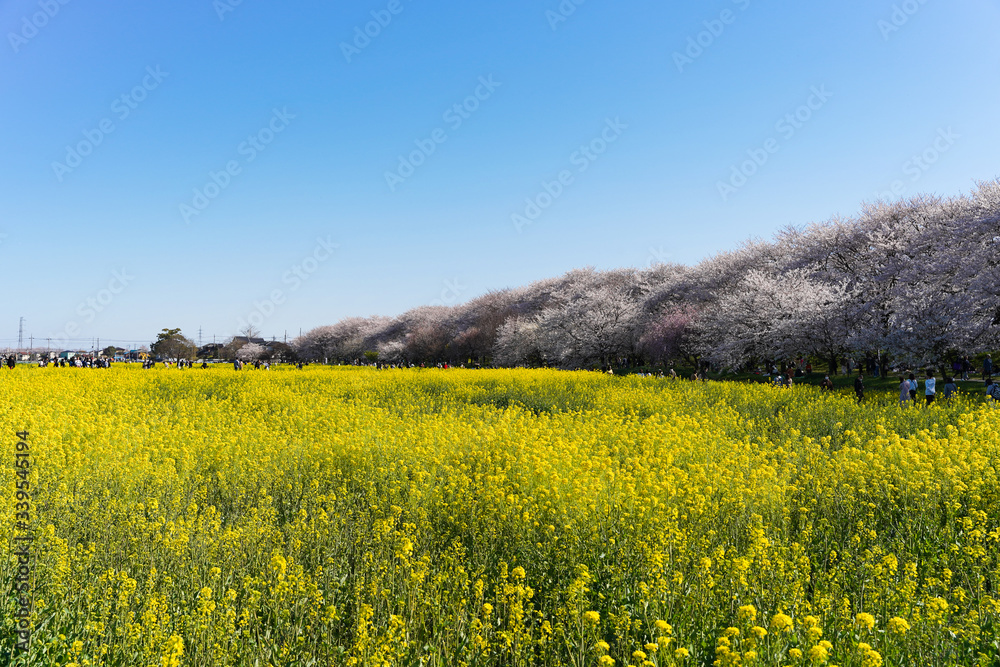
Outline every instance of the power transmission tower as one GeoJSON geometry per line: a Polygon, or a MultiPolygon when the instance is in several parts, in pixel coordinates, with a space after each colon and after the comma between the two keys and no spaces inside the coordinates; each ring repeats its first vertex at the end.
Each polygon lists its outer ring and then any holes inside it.
{"type": "Polygon", "coordinates": [[[202,345],[202,327],[199,327],[198,338],[198,344],[200,348],[202,345]]]}
{"type": "Polygon", "coordinates": [[[24,317],[22,316],[19,321],[18,345],[19,350],[23,348],[23,331],[24,317]]]}

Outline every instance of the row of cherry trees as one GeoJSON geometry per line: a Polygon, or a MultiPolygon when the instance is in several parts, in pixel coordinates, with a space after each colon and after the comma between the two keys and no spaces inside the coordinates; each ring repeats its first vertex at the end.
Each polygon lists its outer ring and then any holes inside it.
{"type": "Polygon", "coordinates": [[[353,318],[312,330],[294,342],[299,354],[307,359],[351,361],[375,356],[386,362],[476,362],[507,366],[544,364],[573,368],[626,362],[667,362],[681,358],[706,360],[721,368],[736,369],[751,364],[809,355],[837,364],[845,355],[872,354],[913,366],[939,363],[955,352],[970,354],[997,349],[1000,338],[1000,179],[980,184],[970,195],[948,198],[923,196],[897,202],[866,205],[856,217],[784,229],[770,242],[754,240],[690,267],[663,263],[645,270],[627,269],[599,272],[588,268],[519,288],[492,292],[459,306],[419,307],[398,317],[353,318]]]}

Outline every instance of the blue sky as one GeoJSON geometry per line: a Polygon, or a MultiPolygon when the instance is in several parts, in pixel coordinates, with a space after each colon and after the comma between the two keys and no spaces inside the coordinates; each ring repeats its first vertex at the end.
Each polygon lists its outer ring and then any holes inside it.
{"type": "Polygon", "coordinates": [[[105,1],[9,0],[0,3],[0,268],[0,348],[13,343],[23,315],[26,337],[64,339],[69,347],[89,347],[90,340],[148,343],[162,327],[180,327],[192,338],[223,339],[253,320],[269,339],[355,315],[394,314],[425,303],[459,303],[491,289],[515,286],[580,267],[646,266],[656,260],[692,263],[752,236],[768,237],[780,227],[848,215],[879,195],[958,194],[999,175],[1000,6],[988,0],[812,3],[717,0],[697,3],[514,0],[489,4],[418,0],[272,3],[255,0],[105,1]]]}

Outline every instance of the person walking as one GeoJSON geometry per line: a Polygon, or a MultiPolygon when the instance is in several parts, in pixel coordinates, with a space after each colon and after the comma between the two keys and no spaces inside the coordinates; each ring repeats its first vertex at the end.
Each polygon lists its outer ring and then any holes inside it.
{"type": "Polygon", "coordinates": [[[908,377],[910,398],[915,404],[918,385],[918,383],[913,373],[910,373],[908,377]]]}
{"type": "Polygon", "coordinates": [[[971,370],[971,364],[968,355],[965,355],[962,360],[962,373],[961,378],[964,382],[969,380],[969,374],[971,370]]]}
{"type": "Polygon", "coordinates": [[[986,359],[983,366],[983,375],[984,379],[991,378],[994,370],[993,363],[991,355],[987,355],[986,359]]]}
{"type": "Polygon", "coordinates": [[[863,402],[864,396],[864,376],[863,372],[859,372],[854,382],[854,388],[857,398],[859,404],[863,402]]]}
{"type": "Polygon", "coordinates": [[[986,382],[987,386],[986,388],[987,400],[991,402],[994,407],[998,403],[1000,403],[1000,385],[994,380],[991,379],[986,382]]]}
{"type": "Polygon", "coordinates": [[[900,383],[899,387],[900,393],[899,397],[900,407],[906,407],[911,399],[910,392],[910,385],[908,380],[903,377],[899,378],[900,383]]]}
{"type": "Polygon", "coordinates": [[[950,400],[954,396],[957,391],[957,385],[952,377],[945,377],[945,383],[942,394],[942,398],[945,400],[950,400]]]}
{"type": "Polygon", "coordinates": [[[925,394],[926,404],[928,407],[934,402],[936,395],[936,380],[931,369],[926,370],[925,388],[924,392],[925,394]]]}

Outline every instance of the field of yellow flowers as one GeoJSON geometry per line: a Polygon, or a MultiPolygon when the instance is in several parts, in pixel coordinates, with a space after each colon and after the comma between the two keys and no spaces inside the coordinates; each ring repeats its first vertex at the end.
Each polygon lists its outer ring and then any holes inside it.
{"type": "Polygon", "coordinates": [[[858,406],[850,396],[736,383],[701,383],[542,370],[393,370],[318,368],[263,371],[142,369],[120,366],[109,370],[21,368],[0,373],[0,439],[3,449],[0,537],[9,554],[0,559],[0,664],[144,666],[313,665],[596,665],[839,665],[1000,665],[1000,411],[973,399],[904,410],[888,395],[858,406]],[[29,432],[32,557],[30,653],[15,653],[18,594],[13,590],[18,431],[29,432]]]}

